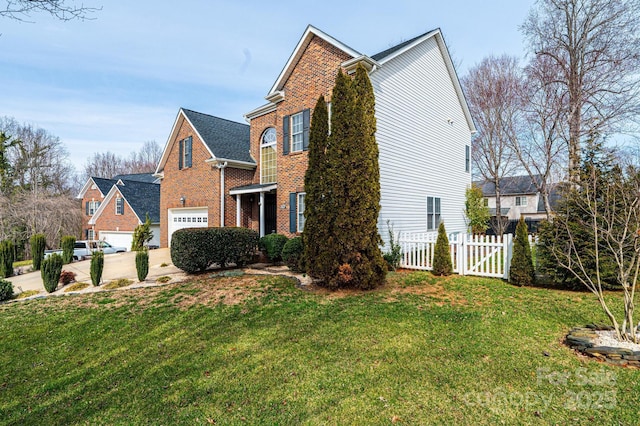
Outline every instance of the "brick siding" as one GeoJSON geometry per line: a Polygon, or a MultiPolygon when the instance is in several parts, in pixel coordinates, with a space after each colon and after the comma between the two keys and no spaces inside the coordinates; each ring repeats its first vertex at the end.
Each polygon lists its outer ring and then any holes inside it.
{"type": "MultiPolygon", "coordinates": [[[[307,151],[283,154],[283,117],[297,113],[308,108],[312,110],[320,95],[324,95],[326,101],[329,102],[337,73],[342,63],[352,58],[349,55],[318,37],[314,36],[292,71],[283,88],[285,95],[285,99],[277,105],[276,111],[251,119],[251,152],[256,161],[260,162],[260,139],[264,131],[269,127],[275,127],[277,134],[277,232],[291,237],[289,230],[289,192],[304,192],[304,175],[306,171],[308,162],[307,151]]],[[[258,169],[254,177],[254,183],[260,183],[260,174],[258,169]]]]}
{"type": "Polygon", "coordinates": [[[95,239],[99,239],[99,231],[110,231],[133,232],[140,223],[136,215],[126,201],[124,202],[123,215],[116,215],[116,200],[118,197],[123,198],[119,191],[118,191],[107,203],[99,217],[98,217],[94,226],[95,232],[95,239]]]}

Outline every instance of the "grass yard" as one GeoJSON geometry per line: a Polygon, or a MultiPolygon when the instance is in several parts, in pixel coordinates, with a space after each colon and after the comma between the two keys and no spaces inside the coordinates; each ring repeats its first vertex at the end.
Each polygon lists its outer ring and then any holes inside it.
{"type": "Polygon", "coordinates": [[[334,424],[338,425],[433,424],[638,424],[637,400],[640,389],[640,371],[607,366],[575,355],[560,342],[570,327],[605,320],[591,294],[513,287],[498,280],[454,276],[440,279],[426,273],[391,273],[386,287],[372,292],[331,292],[298,290],[292,280],[281,277],[233,276],[211,277],[204,274],[190,282],[159,287],[47,298],[0,306],[0,424],[65,424],[118,425],[141,424],[248,424],[334,424]]]}

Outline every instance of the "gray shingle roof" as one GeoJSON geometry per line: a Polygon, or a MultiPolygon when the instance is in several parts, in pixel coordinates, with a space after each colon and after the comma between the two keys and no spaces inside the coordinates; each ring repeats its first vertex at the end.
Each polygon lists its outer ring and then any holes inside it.
{"type": "Polygon", "coordinates": [[[152,173],[139,173],[137,174],[124,174],[115,176],[111,179],[115,181],[120,180],[124,180],[141,182],[148,183],[157,183],[158,178],[154,177],[152,173]]]}
{"type": "Polygon", "coordinates": [[[118,185],[117,187],[124,198],[125,198],[141,221],[145,221],[147,213],[152,223],[160,223],[160,185],[158,184],[133,181],[123,181],[124,185],[118,185]]]}
{"type": "MultiPolygon", "coordinates": [[[[500,181],[501,195],[516,195],[535,194],[538,192],[535,183],[528,174],[524,176],[503,177],[500,181]]],[[[486,181],[476,181],[473,183],[481,188],[484,196],[495,196],[495,186],[494,182],[486,181]]],[[[541,176],[537,175],[534,177],[538,182],[541,176]]]]}
{"type": "MultiPolygon", "coordinates": [[[[563,189],[561,184],[554,184],[551,189],[549,193],[549,202],[552,210],[556,210],[558,203],[562,197],[562,193],[563,189]]],[[[541,195],[538,202],[537,211],[540,213],[545,213],[544,201],[541,195]]]]}
{"type": "Polygon", "coordinates": [[[91,177],[91,178],[98,187],[102,194],[106,196],[106,195],[117,181],[115,180],[103,178],[95,177],[91,177]]]}
{"type": "Polygon", "coordinates": [[[435,29],[422,34],[411,39],[398,44],[394,46],[376,54],[371,56],[372,59],[378,61],[392,54],[417,40],[418,39],[437,30],[435,29]]]}
{"type": "Polygon", "coordinates": [[[184,113],[200,135],[215,157],[253,163],[255,163],[250,154],[250,125],[239,123],[205,114],[182,108],[184,113]]]}

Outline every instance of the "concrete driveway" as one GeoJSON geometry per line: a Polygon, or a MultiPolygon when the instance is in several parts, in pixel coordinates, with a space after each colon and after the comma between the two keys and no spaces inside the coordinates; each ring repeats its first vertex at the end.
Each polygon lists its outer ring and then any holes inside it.
{"type": "MultiPolygon", "coordinates": [[[[103,283],[122,278],[126,278],[138,283],[135,262],[135,252],[126,252],[104,255],[104,266],[102,278],[103,283]]],[[[174,266],[173,266],[170,255],[170,249],[163,248],[149,251],[149,272],[145,282],[154,282],[157,277],[181,273],[183,272],[174,266]],[[160,266],[164,264],[169,266],[160,266]]],[[[29,290],[45,291],[42,281],[40,271],[28,273],[8,278],[13,284],[15,294],[29,290]]],[[[76,282],[86,282],[91,284],[90,271],[90,260],[82,260],[84,261],[74,262],[63,266],[63,270],[76,273],[76,282]]]]}

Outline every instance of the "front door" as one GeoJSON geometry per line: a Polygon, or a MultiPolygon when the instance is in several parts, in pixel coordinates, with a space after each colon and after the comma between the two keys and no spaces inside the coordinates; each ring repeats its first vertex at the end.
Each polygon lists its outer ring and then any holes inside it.
{"type": "Polygon", "coordinates": [[[277,201],[275,193],[265,193],[265,199],[264,197],[265,204],[264,208],[265,220],[265,234],[276,233],[277,231],[277,201]]]}

